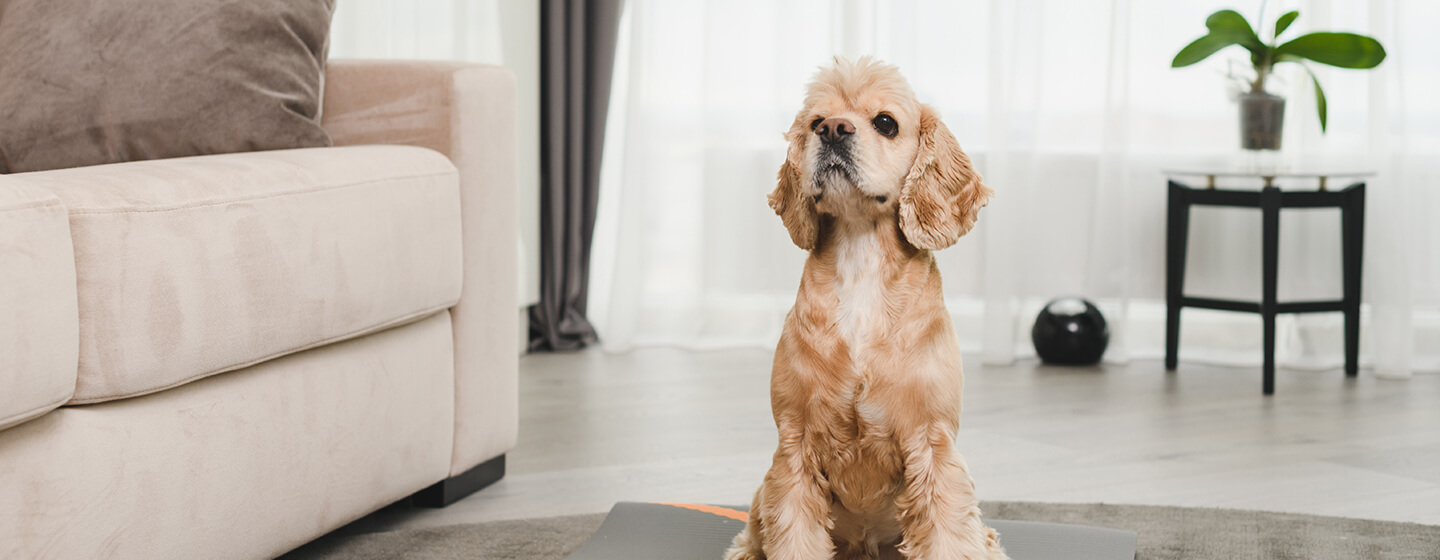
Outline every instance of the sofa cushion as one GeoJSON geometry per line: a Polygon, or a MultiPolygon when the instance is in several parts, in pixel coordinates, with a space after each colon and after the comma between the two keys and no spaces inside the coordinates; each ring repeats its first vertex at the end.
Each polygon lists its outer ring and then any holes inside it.
{"type": "Polygon", "coordinates": [[[44,191],[19,185],[0,176],[0,430],[39,416],[70,400],[75,385],[77,341],[75,270],[66,209],[55,196],[44,191]]]}
{"type": "Polygon", "coordinates": [[[311,347],[353,337],[417,319],[453,305],[459,298],[462,272],[458,176],[446,157],[426,149],[395,146],[361,146],[234,154],[119,164],[11,176],[51,191],[68,206],[75,253],[79,311],[78,379],[72,404],[84,404],[146,394],[311,347]]]}
{"type": "Polygon", "coordinates": [[[274,360],[147,397],[80,407],[65,407],[0,433],[0,558],[7,560],[244,560],[272,558],[447,477],[453,429],[453,341],[449,314],[443,311],[415,323],[274,360]]]}
{"type": "Polygon", "coordinates": [[[0,167],[0,174],[139,160],[273,149],[330,146],[329,137],[319,124],[324,66],[334,0],[0,0],[0,167]]]}

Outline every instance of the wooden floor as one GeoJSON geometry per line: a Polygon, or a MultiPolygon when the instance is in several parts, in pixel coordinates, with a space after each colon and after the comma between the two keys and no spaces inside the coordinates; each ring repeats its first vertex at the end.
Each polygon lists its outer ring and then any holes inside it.
{"type": "MultiPolygon", "coordinates": [[[[1422,375],[1408,381],[1380,381],[1363,372],[1358,379],[1346,379],[1338,370],[1324,373],[1279,371],[1276,396],[1262,397],[1258,370],[1185,365],[1168,375],[1158,361],[1088,369],[1047,368],[1028,361],[1009,367],[985,367],[967,358],[965,408],[959,440],[983,500],[1125,503],[1257,509],[1440,524],[1440,376],[1422,375]]],[[[509,474],[495,485],[441,511],[391,507],[354,525],[352,532],[606,511],[616,501],[690,501],[730,504],[747,503],[768,465],[776,437],[768,406],[769,352],[752,350],[699,353],[652,348],[619,356],[596,352],[533,355],[521,359],[520,444],[509,456],[509,474]]]]}

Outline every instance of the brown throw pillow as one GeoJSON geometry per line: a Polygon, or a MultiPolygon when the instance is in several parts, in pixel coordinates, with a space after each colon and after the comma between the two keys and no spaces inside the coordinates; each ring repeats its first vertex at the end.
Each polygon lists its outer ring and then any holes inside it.
{"type": "Polygon", "coordinates": [[[331,140],[319,124],[324,64],[334,0],[0,0],[0,173],[23,172],[138,160],[248,151],[327,146],[331,140]]]}

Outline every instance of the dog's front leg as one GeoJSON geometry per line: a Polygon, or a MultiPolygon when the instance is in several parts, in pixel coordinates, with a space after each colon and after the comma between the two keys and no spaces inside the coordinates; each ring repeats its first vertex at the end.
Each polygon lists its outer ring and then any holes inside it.
{"type": "Polygon", "coordinates": [[[995,532],[983,525],[974,491],[974,483],[963,460],[955,448],[952,436],[945,426],[936,424],[921,427],[903,440],[905,488],[897,502],[904,540],[900,550],[908,560],[1003,560],[1007,558],[1000,546],[995,532]]]}
{"type": "Polygon", "coordinates": [[[831,558],[834,548],[829,532],[831,525],[828,485],[817,462],[817,455],[807,441],[807,437],[798,427],[782,426],[780,432],[781,440],[772,465],[766,476],[761,490],[763,505],[760,509],[763,550],[767,560],[823,560],[831,558]]]}

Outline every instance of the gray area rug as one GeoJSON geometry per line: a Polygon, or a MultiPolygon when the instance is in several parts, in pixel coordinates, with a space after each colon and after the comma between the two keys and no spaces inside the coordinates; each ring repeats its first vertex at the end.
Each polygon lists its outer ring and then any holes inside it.
{"type": "MultiPolygon", "coordinates": [[[[1129,530],[1139,532],[1138,560],[1181,559],[1301,559],[1314,560],[1391,559],[1440,560],[1440,526],[1237,510],[1096,504],[1056,504],[1011,502],[982,503],[987,518],[1078,524],[1129,530]]],[[[593,534],[604,519],[604,514],[497,522],[322,538],[283,557],[287,560],[333,559],[504,560],[561,560],[593,534]]]]}

